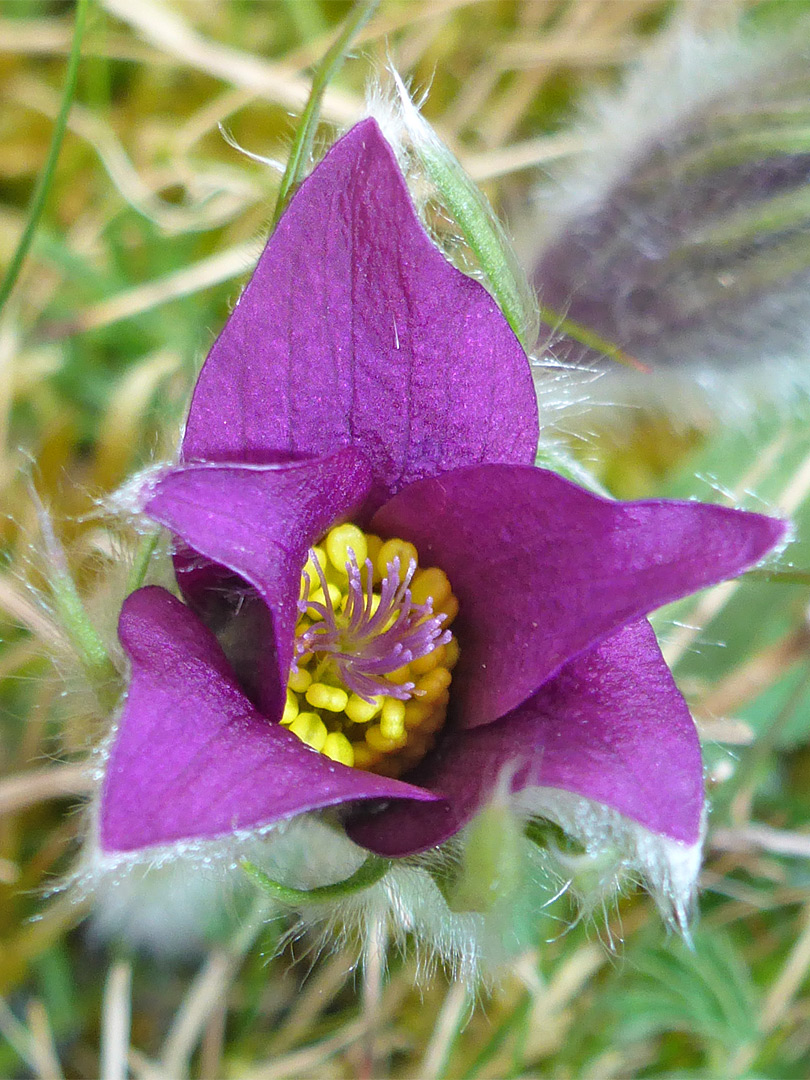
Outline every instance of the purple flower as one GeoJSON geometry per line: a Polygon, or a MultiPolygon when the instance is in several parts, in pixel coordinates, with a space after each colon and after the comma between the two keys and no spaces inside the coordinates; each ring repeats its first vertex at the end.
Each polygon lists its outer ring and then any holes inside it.
{"type": "Polygon", "coordinates": [[[123,606],[119,635],[131,662],[131,684],[107,766],[100,813],[100,847],[110,854],[258,829],[308,811],[336,807],[350,837],[372,852],[396,858],[434,847],[458,831],[506,779],[515,793],[564,793],[603,805],[651,833],[690,847],[700,839],[703,797],[700,749],[693,724],[644,617],[651,609],[747,569],[785,536],[784,522],[710,505],[658,501],[624,504],[599,498],[534,465],[538,434],[537,407],[527,358],[489,294],[446,262],[418,221],[393,154],[373,120],[364,121],[342,138],[296,194],[202,371],[193,397],[180,463],[149,483],[143,509],[177,538],[176,569],[185,604],[160,587],[140,589],[123,606]]]}

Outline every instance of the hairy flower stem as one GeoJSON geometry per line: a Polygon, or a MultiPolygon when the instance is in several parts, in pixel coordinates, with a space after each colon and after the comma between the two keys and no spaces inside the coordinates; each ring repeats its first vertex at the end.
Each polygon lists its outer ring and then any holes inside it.
{"type": "Polygon", "coordinates": [[[157,529],[140,537],[132,565],[126,584],[126,595],[130,594],[143,585],[150,562],[157,546],[161,530],[157,529]]]}
{"type": "Polygon", "coordinates": [[[314,136],[319,120],[320,106],[324,92],[342,64],[353,37],[369,19],[379,5],[379,0],[361,0],[352,9],[338,37],[315,69],[310,94],[294,136],[286,168],[281,181],[273,216],[273,225],[277,223],[285,209],[295,189],[303,178],[309,164],[314,136]]]}
{"type": "MultiPolygon", "coordinates": [[[[414,140],[414,147],[425,170],[441,195],[486,276],[493,294],[511,327],[526,349],[535,345],[536,329],[534,321],[527,318],[526,287],[521,288],[522,275],[515,258],[498,222],[484,196],[468,177],[459,161],[437,138],[413,105],[404,84],[395,73],[393,74],[410,124],[423,136],[414,140]]],[[[581,324],[542,304],[536,304],[542,320],[577,341],[624,365],[638,368],[643,367],[611,342],[581,324]]]]}
{"type": "Polygon", "coordinates": [[[113,708],[117,701],[120,689],[117,670],[99,633],[87,614],[61,545],[56,536],[48,513],[32,484],[30,492],[49,563],[48,585],[60,625],[79,659],[85,674],[100,704],[105,708],[113,708]]]}
{"type": "Polygon", "coordinates": [[[254,864],[244,859],[241,864],[246,873],[266,892],[281,902],[292,905],[315,903],[336,900],[363,891],[375,884],[384,876],[391,864],[390,860],[370,855],[352,875],[343,881],[307,890],[289,887],[273,880],[254,864]]]}

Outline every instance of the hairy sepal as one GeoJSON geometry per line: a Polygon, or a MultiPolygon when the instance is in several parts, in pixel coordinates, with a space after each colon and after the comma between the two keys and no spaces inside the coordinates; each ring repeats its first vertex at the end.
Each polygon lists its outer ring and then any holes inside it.
{"type": "Polygon", "coordinates": [[[588,915],[599,909],[623,888],[635,883],[643,885],[651,895],[666,922],[688,938],[705,833],[705,820],[697,843],[689,845],[652,832],[604,805],[559,789],[533,787],[514,795],[513,805],[517,813],[551,820],[582,846],[582,853],[570,853],[553,844],[544,847],[549,868],[568,884],[584,915],[588,915]]]}

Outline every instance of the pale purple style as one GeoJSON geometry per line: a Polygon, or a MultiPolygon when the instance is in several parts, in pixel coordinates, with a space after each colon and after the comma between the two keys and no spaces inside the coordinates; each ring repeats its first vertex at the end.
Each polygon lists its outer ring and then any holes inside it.
{"type": "MultiPolygon", "coordinates": [[[[180,464],[152,483],[144,509],[178,538],[177,575],[187,605],[154,586],[132,594],[122,611],[120,633],[133,673],[103,788],[99,831],[103,850],[121,852],[265,827],[305,811],[341,806],[349,835],[373,852],[399,857],[436,845],[465,825],[507,775],[514,791],[550,787],[597,801],[661,836],[690,845],[698,840],[703,800],[700,753],[694,725],[643,616],[662,604],[751,567],[785,535],[781,521],[709,505],[667,502],[624,504],[601,499],[533,465],[539,428],[528,360],[494,302],[481,286],[452,268],[423,231],[393,155],[375,123],[368,119],[339,141],[300,189],[269,241],[250,283],[205,364],[194,395],[180,464]],[[294,643],[300,575],[308,550],[333,523],[349,519],[416,544],[422,564],[444,568],[461,605],[454,627],[461,648],[445,730],[427,758],[400,782],[340,765],[314,752],[278,724],[294,643]]],[[[374,616],[361,603],[359,568],[353,577],[355,656],[345,660],[350,678],[371,680],[388,670],[393,647],[424,652],[426,633],[441,641],[440,623],[419,630],[392,577],[386,602],[405,612],[393,639],[373,641],[374,616]]],[[[340,649],[327,615],[323,645],[340,649]]]]}

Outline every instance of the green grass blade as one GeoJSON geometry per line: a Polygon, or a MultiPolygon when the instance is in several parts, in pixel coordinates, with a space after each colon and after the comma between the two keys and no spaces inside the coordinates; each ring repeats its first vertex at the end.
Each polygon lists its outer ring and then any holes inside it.
{"type": "Polygon", "coordinates": [[[55,173],[58,158],[67,127],[68,117],[76,89],[81,52],[81,47],[89,0],[77,0],[73,39],[66,73],[65,84],[61,105],[55,123],[47,158],[43,170],[38,179],[32,195],[25,227],[0,286],[0,310],[1,312],[13,289],[31,245],[42,214],[55,173]]]}

